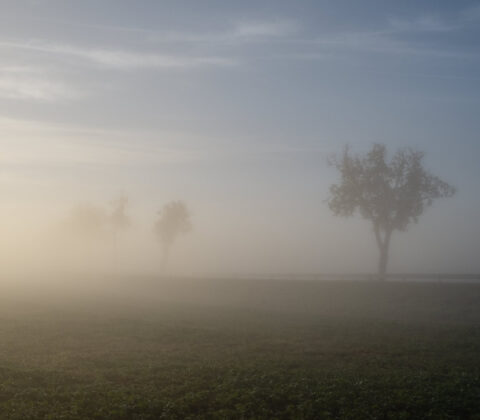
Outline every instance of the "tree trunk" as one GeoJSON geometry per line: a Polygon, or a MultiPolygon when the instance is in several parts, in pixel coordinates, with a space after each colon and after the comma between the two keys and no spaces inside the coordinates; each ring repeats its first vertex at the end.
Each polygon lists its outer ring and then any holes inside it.
{"type": "Polygon", "coordinates": [[[378,276],[378,280],[382,281],[386,281],[387,267],[389,252],[389,247],[391,235],[392,232],[390,230],[386,230],[382,238],[382,236],[379,227],[374,228],[379,251],[378,276]]]}
{"type": "Polygon", "coordinates": [[[380,254],[378,268],[378,274],[379,280],[384,281],[386,280],[386,275],[387,269],[386,271],[388,260],[388,244],[384,244],[380,249],[380,254]]]}

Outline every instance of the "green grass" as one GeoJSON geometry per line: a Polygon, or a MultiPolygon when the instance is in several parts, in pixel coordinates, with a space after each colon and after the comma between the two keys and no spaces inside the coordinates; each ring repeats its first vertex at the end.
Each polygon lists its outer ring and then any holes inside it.
{"type": "Polygon", "coordinates": [[[480,285],[322,283],[197,281],[177,280],[182,287],[174,290],[175,284],[137,286],[142,293],[133,293],[126,288],[112,296],[105,293],[64,298],[61,293],[49,299],[3,298],[0,311],[0,419],[32,419],[294,419],[480,418],[480,285]]]}

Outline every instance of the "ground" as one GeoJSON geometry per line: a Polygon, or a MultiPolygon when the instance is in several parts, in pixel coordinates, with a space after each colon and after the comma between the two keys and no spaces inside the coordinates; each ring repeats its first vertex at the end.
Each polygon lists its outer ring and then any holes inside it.
{"type": "Polygon", "coordinates": [[[46,290],[39,286],[28,293],[9,293],[3,289],[0,301],[0,419],[6,419],[290,419],[363,419],[480,418],[480,285],[475,284],[322,282],[156,279],[119,280],[116,284],[110,279],[106,286],[77,289],[57,287],[46,290]]]}

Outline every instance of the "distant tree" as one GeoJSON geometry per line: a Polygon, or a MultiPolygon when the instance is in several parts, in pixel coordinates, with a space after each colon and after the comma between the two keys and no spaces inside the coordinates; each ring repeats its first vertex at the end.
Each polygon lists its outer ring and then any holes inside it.
{"type": "Polygon", "coordinates": [[[155,225],[154,230],[162,246],[162,267],[165,268],[171,247],[178,236],[189,232],[192,228],[189,212],[185,204],[181,201],[172,201],[164,206],[162,210],[159,213],[160,216],[155,225]]]}
{"type": "Polygon", "coordinates": [[[393,230],[405,231],[412,222],[416,223],[424,210],[432,204],[435,199],[454,195],[456,189],[425,170],[422,161],[424,156],[423,152],[410,149],[399,149],[388,163],[386,145],[374,144],[371,150],[364,155],[352,155],[346,146],[341,158],[335,157],[329,162],[340,172],[340,183],[331,185],[328,203],[329,207],[335,215],[348,217],[357,212],[364,218],[372,222],[376,241],[380,254],[378,266],[379,278],[384,281],[388,262],[390,240],[393,230]]]}
{"type": "Polygon", "coordinates": [[[130,225],[130,219],[126,212],[129,200],[128,201],[128,197],[122,194],[111,202],[112,210],[109,220],[112,228],[113,234],[113,252],[115,263],[117,259],[118,235],[120,231],[126,230],[130,225]]]}

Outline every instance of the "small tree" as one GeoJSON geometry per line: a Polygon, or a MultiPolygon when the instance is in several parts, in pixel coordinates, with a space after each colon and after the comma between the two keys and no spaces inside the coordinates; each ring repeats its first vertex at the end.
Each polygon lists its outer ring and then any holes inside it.
{"type": "Polygon", "coordinates": [[[386,161],[387,153],[385,145],[375,144],[365,156],[351,155],[348,147],[346,147],[341,158],[335,157],[330,162],[340,173],[340,183],[331,185],[328,205],[335,215],[348,217],[357,212],[364,218],[372,222],[376,241],[380,254],[378,266],[378,272],[380,279],[385,280],[391,235],[394,230],[405,231],[412,222],[416,223],[424,210],[432,204],[435,199],[454,195],[456,189],[425,170],[422,161],[424,156],[423,152],[410,149],[401,149],[397,151],[389,162],[386,161]]]}
{"type": "Polygon", "coordinates": [[[181,201],[172,201],[164,206],[162,210],[159,213],[160,216],[155,225],[154,230],[163,248],[162,261],[162,267],[165,268],[171,247],[178,235],[190,232],[192,227],[188,210],[185,204],[181,201]]]}

